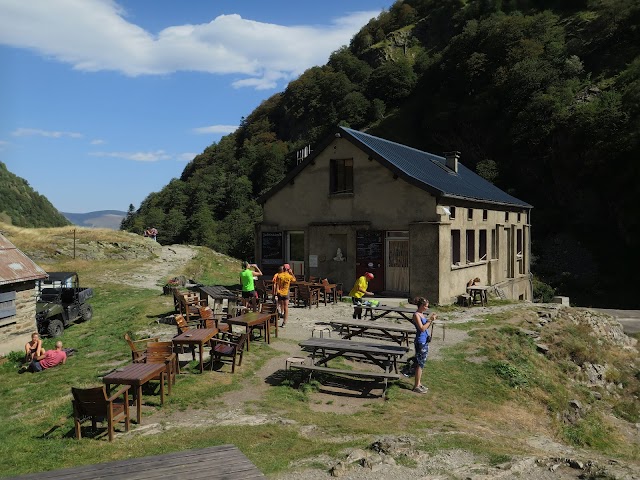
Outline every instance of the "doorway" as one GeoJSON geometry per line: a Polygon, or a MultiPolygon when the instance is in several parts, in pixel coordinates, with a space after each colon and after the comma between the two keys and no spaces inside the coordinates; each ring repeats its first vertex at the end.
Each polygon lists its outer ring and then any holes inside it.
{"type": "Polygon", "coordinates": [[[304,231],[291,231],[287,232],[286,251],[286,262],[290,265],[294,275],[304,277],[305,273],[304,258],[304,231]]]}

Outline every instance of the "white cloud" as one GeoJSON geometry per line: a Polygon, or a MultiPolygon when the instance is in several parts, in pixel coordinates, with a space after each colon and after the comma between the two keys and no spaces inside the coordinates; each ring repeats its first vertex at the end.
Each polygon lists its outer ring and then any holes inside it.
{"type": "Polygon", "coordinates": [[[193,160],[198,154],[199,153],[184,152],[186,153],[179,154],[177,157],[180,161],[189,162],[193,160]]]}
{"type": "Polygon", "coordinates": [[[75,138],[81,138],[84,136],[80,133],[75,132],[53,131],[48,131],[39,129],[25,128],[18,128],[11,133],[11,135],[17,137],[40,136],[50,138],[60,138],[64,137],[75,138]]]}
{"type": "Polygon", "coordinates": [[[153,152],[91,152],[90,155],[98,157],[119,158],[129,160],[143,162],[154,162],[164,160],[170,160],[172,157],[162,150],[158,150],[153,152]]]}
{"type": "Polygon", "coordinates": [[[170,26],[154,34],[126,20],[124,9],[113,0],[32,0],[26,1],[0,0],[0,44],[29,49],[69,64],[81,71],[117,71],[129,76],[166,74],[181,71],[196,71],[217,74],[233,74],[246,76],[233,82],[234,87],[275,88],[279,79],[290,80],[311,66],[325,63],[331,52],[348,43],[352,36],[379,11],[356,12],[334,19],[330,25],[310,25],[286,26],[249,20],[235,14],[218,16],[208,23],[170,26]]]}
{"type": "Polygon", "coordinates": [[[233,132],[239,127],[236,125],[214,125],[210,126],[194,128],[192,132],[199,134],[228,134],[233,132]]]}
{"type": "Polygon", "coordinates": [[[101,139],[95,139],[90,142],[91,145],[102,145],[106,143],[107,142],[101,139]]]}

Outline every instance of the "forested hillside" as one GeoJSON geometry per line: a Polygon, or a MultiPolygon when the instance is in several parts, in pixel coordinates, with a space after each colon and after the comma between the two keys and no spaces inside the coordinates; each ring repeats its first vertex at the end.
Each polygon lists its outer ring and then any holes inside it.
{"type": "Polygon", "coordinates": [[[436,153],[452,150],[462,151],[462,162],[513,195],[533,204],[533,270],[538,277],[580,303],[638,307],[632,280],[640,260],[637,203],[640,144],[640,3],[634,0],[404,0],[370,21],[345,47],[333,53],[325,66],[312,68],[246,116],[236,132],[209,147],[186,167],[181,177],[147,198],[136,212],[133,206],[122,227],[136,232],[153,223],[161,230],[160,241],[201,243],[240,258],[253,253],[253,223],[260,220],[261,211],[254,199],[283,177],[294,164],[295,151],[307,145],[314,146],[336,123],[436,153]]]}
{"type": "Polygon", "coordinates": [[[8,171],[5,164],[0,161],[0,221],[22,227],[57,227],[71,224],[46,198],[33,190],[27,181],[8,171]]]}

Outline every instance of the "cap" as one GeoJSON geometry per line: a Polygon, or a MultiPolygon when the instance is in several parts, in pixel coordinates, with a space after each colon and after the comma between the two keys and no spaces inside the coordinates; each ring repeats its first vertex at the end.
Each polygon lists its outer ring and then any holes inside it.
{"type": "Polygon", "coordinates": [[[286,270],[290,270],[291,268],[289,264],[287,263],[283,265],[283,268],[286,270]]]}
{"type": "Polygon", "coordinates": [[[366,271],[365,276],[369,279],[373,279],[374,277],[373,273],[367,272],[366,271]]]}

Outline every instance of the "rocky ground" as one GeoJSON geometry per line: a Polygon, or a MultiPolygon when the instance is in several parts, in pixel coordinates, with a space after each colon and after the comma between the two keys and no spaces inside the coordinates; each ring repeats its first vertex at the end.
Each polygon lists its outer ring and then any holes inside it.
{"type": "MultiPolygon", "coordinates": [[[[506,479],[517,478],[554,479],[599,478],[640,479],[640,466],[626,465],[557,443],[550,438],[535,436],[526,440],[532,454],[515,458],[501,465],[489,465],[469,452],[451,450],[433,455],[426,454],[415,449],[416,439],[408,437],[370,438],[370,449],[345,451],[342,459],[320,457],[307,459],[292,467],[292,471],[278,476],[280,480],[309,480],[336,476],[348,479],[506,479]],[[399,465],[394,459],[404,457],[410,459],[411,467],[399,465]],[[318,464],[325,465],[324,471],[309,466],[318,464]]],[[[226,406],[213,415],[208,411],[177,412],[169,417],[160,411],[149,417],[144,427],[134,429],[134,434],[151,434],[168,428],[199,425],[237,425],[275,423],[291,424],[290,419],[247,414],[244,405],[261,397],[269,387],[268,380],[282,372],[286,357],[300,355],[298,343],[276,341],[271,346],[282,353],[270,360],[255,375],[264,382],[246,380],[244,388],[227,393],[220,399],[226,406]]],[[[291,308],[287,327],[279,330],[280,338],[298,341],[308,338],[317,323],[328,323],[333,319],[344,318],[352,313],[351,304],[339,303],[318,308],[291,308]]],[[[443,348],[465,340],[466,332],[445,327],[454,323],[483,320],[483,315],[520,307],[518,304],[492,307],[476,307],[442,315],[436,325],[428,361],[438,361],[443,348]]],[[[172,246],[163,248],[163,253],[155,268],[135,273],[131,280],[134,284],[157,288],[158,279],[166,278],[194,254],[188,247],[172,246]]],[[[376,390],[373,397],[362,398],[356,395],[335,395],[331,388],[324,388],[314,394],[309,404],[318,411],[353,412],[374,401],[383,402],[376,390]]],[[[538,317],[531,320],[545,322],[557,313],[558,305],[546,305],[539,308],[538,317]]],[[[302,434],[316,434],[314,425],[299,425],[302,434]]],[[[386,304],[399,304],[407,299],[383,299],[386,304]]],[[[638,428],[629,435],[640,435],[640,425],[638,428]]],[[[620,335],[621,330],[615,329],[611,335],[620,335]]]]}

